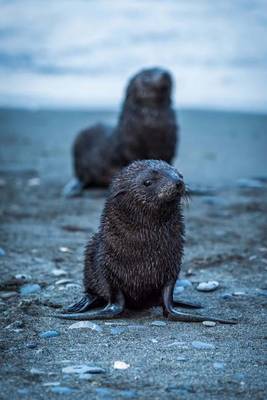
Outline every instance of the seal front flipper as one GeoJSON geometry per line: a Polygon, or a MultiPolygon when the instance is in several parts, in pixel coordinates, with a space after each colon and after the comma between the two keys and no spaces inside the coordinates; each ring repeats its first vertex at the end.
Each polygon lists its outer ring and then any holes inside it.
{"type": "Polygon", "coordinates": [[[103,303],[102,299],[99,298],[95,296],[91,296],[87,294],[86,294],[80,301],[71,305],[64,310],[64,313],[82,313],[89,310],[90,309],[95,308],[98,306],[102,305],[103,303]]]}
{"type": "Polygon", "coordinates": [[[166,316],[170,319],[175,321],[188,322],[195,322],[212,321],[221,323],[226,324],[236,324],[238,320],[227,320],[213,317],[194,314],[184,313],[175,310],[173,302],[173,293],[175,282],[166,285],[163,290],[163,304],[164,316],[166,316]]]}
{"type": "Polygon", "coordinates": [[[76,197],[81,195],[84,188],[84,183],[83,183],[79,180],[76,178],[72,178],[65,186],[63,190],[63,196],[66,197],[76,197]]]}
{"type": "Polygon", "coordinates": [[[106,319],[110,319],[115,318],[121,314],[122,314],[125,309],[125,300],[123,295],[120,291],[115,297],[114,302],[110,301],[105,307],[93,310],[94,311],[82,312],[80,315],[80,312],[76,313],[56,314],[54,317],[71,320],[83,320],[106,319]]]}

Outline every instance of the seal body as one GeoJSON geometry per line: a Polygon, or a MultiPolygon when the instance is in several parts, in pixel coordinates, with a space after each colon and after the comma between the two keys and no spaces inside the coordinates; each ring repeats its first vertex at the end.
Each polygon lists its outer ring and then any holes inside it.
{"type": "Polygon", "coordinates": [[[182,176],[178,171],[165,161],[152,160],[143,160],[134,162],[121,170],[113,180],[101,218],[99,229],[87,246],[85,254],[84,275],[85,296],[78,302],[68,308],[65,313],[57,316],[61,318],[72,319],[96,319],[115,318],[123,313],[126,308],[140,309],[155,306],[162,306],[164,315],[176,321],[193,322],[199,322],[210,320],[225,323],[237,323],[232,320],[226,320],[207,316],[182,313],[175,309],[174,305],[199,308],[199,305],[182,301],[178,301],[173,298],[175,283],[179,276],[184,248],[184,226],[182,210],[182,200],[187,196],[182,176]]]}
{"type": "Polygon", "coordinates": [[[143,308],[161,304],[162,288],[169,282],[178,278],[183,253],[184,235],[184,226],[180,201],[181,194],[176,187],[180,185],[181,179],[177,171],[165,162],[148,160],[135,162],[121,171],[114,180],[102,216],[98,233],[96,233],[87,247],[85,255],[84,280],[85,291],[103,298],[108,302],[111,286],[113,291],[122,290],[128,308],[143,308]]]}
{"type": "Polygon", "coordinates": [[[159,159],[171,163],[175,155],[178,138],[178,127],[174,110],[171,105],[172,79],[168,71],[160,68],[151,68],[137,73],[129,82],[117,126],[113,128],[101,124],[93,126],[80,132],[76,138],[72,150],[74,171],[76,179],[80,182],[83,189],[94,186],[108,186],[116,172],[134,160],[147,159],[159,159]]]}

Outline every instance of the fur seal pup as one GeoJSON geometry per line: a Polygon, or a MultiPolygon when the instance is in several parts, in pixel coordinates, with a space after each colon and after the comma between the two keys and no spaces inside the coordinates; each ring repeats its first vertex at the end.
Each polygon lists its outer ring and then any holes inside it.
{"type": "Polygon", "coordinates": [[[77,303],[69,307],[66,312],[56,316],[61,318],[83,320],[112,318],[120,316],[126,308],[139,309],[148,308],[152,306],[162,306],[164,316],[176,321],[197,322],[208,320],[224,323],[236,323],[236,320],[227,320],[206,316],[183,313],[174,308],[175,305],[198,307],[192,303],[174,302],[173,297],[175,283],[179,276],[184,248],[184,226],[182,208],[182,202],[186,195],[186,190],[182,175],[173,167],[164,161],[150,160],[143,160],[134,162],[121,170],[113,180],[110,190],[102,215],[99,229],[87,246],[85,254],[84,277],[85,296],[77,303]]]}
{"type": "Polygon", "coordinates": [[[114,174],[134,160],[145,159],[159,159],[170,163],[174,157],[177,145],[178,129],[175,113],[171,105],[172,78],[169,72],[161,68],[152,68],[140,71],[130,81],[126,90],[126,94],[117,125],[113,128],[100,124],[88,128],[79,133],[74,142],[72,150],[73,163],[75,178],[67,184],[64,190],[65,196],[70,197],[80,194],[83,189],[91,187],[108,187],[114,174]]]}

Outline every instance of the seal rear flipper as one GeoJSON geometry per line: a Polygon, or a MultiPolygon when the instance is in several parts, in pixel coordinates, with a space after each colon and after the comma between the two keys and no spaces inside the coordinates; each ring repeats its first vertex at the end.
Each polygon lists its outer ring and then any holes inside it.
{"type": "Polygon", "coordinates": [[[64,310],[64,313],[82,313],[87,311],[90,309],[95,308],[103,304],[103,300],[99,298],[94,296],[95,297],[86,294],[80,301],[71,305],[64,310]]]}
{"type": "Polygon", "coordinates": [[[221,323],[226,324],[235,324],[239,321],[233,319],[229,320],[209,316],[205,315],[194,314],[184,313],[180,312],[174,308],[173,299],[173,293],[174,289],[175,281],[174,281],[167,284],[163,289],[162,295],[163,303],[163,315],[174,321],[189,322],[195,322],[212,321],[221,323]]]}
{"type": "Polygon", "coordinates": [[[63,319],[74,320],[85,320],[106,319],[110,319],[115,318],[120,315],[124,311],[124,307],[120,304],[116,303],[111,303],[106,306],[106,307],[83,313],[82,314],[78,313],[62,314],[58,314],[54,315],[54,317],[63,319]]]}
{"type": "Polygon", "coordinates": [[[181,300],[177,299],[173,299],[173,305],[179,307],[190,308],[194,308],[198,309],[203,307],[202,306],[200,303],[195,303],[181,300]]]}
{"type": "Polygon", "coordinates": [[[81,195],[83,190],[85,187],[84,183],[79,180],[76,178],[72,178],[65,186],[63,190],[63,196],[66,197],[77,197],[81,195]]]}

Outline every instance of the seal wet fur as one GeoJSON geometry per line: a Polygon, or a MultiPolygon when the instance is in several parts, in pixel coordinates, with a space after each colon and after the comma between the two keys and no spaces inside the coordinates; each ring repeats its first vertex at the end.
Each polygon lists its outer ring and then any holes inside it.
{"type": "MultiPolygon", "coordinates": [[[[66,314],[57,315],[61,318],[83,320],[113,318],[121,315],[126,308],[142,309],[154,306],[162,306],[164,316],[173,320],[189,322],[198,322],[209,320],[224,323],[235,323],[236,321],[180,312],[174,307],[173,294],[175,283],[179,276],[184,248],[184,225],[182,209],[183,200],[186,196],[185,186],[182,175],[174,168],[164,161],[151,160],[135,161],[120,171],[114,179],[102,215],[99,229],[87,246],[85,254],[84,277],[85,296],[77,303],[69,307],[66,314]]],[[[194,304],[179,302],[179,305],[194,306],[194,304]]]]}
{"type": "Polygon", "coordinates": [[[172,84],[172,78],[169,72],[161,68],[153,68],[140,71],[129,81],[117,126],[113,128],[100,124],[88,128],[79,133],[74,142],[72,151],[73,163],[75,178],[65,186],[64,193],[67,196],[79,195],[83,189],[91,187],[108,187],[114,174],[134,160],[145,159],[159,159],[171,163],[175,155],[178,138],[178,127],[175,114],[171,104],[172,84]]]}

